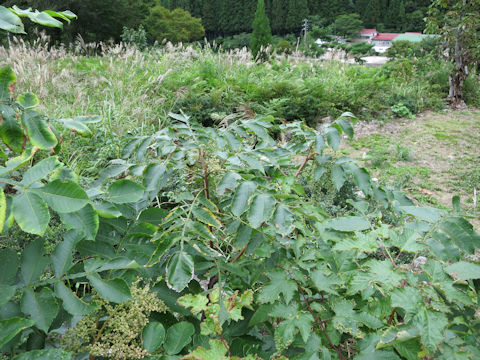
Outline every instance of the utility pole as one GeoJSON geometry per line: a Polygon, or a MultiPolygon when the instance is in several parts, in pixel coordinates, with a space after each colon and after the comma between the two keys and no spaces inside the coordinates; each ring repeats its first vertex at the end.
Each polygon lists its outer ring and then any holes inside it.
{"type": "Polygon", "coordinates": [[[303,20],[302,30],[304,37],[304,45],[306,48],[307,38],[307,33],[309,29],[309,23],[308,25],[309,20],[306,18],[304,19],[303,20]]]}

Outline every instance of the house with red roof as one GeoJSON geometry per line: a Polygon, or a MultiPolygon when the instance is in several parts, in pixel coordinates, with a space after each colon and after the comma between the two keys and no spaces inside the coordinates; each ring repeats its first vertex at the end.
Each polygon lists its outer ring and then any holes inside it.
{"type": "Polygon", "coordinates": [[[372,39],[377,36],[378,33],[376,29],[363,29],[355,40],[355,42],[359,42],[361,41],[369,43],[371,43],[372,39]]]}
{"type": "Polygon", "coordinates": [[[388,50],[392,45],[392,41],[400,35],[399,33],[379,33],[372,39],[372,43],[374,46],[374,50],[379,53],[382,53],[388,50]]]}

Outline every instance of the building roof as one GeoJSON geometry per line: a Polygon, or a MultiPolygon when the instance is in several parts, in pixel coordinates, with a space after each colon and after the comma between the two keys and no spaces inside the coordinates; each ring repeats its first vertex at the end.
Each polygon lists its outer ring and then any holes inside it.
{"type": "Polygon", "coordinates": [[[401,34],[395,33],[380,33],[372,40],[387,41],[391,41],[398,37],[401,34]]]}
{"type": "Polygon", "coordinates": [[[420,42],[424,39],[429,38],[435,38],[439,36],[437,35],[415,34],[416,33],[414,33],[404,33],[406,34],[401,34],[394,39],[394,41],[405,41],[416,42],[420,42]]]}
{"type": "Polygon", "coordinates": [[[377,30],[375,29],[365,29],[361,30],[360,34],[364,34],[364,35],[368,34],[372,34],[377,33],[377,30]]]}

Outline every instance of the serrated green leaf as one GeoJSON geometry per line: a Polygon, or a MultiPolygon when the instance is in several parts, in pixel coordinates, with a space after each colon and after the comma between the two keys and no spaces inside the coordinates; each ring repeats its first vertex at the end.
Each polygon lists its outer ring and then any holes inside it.
{"type": "Polygon", "coordinates": [[[77,316],[83,316],[87,315],[93,311],[94,311],[100,308],[94,303],[87,303],[76,296],[71,290],[67,288],[63,282],[56,282],[55,285],[55,295],[62,300],[62,304],[66,311],[72,315],[77,316]]]}
{"type": "Polygon", "coordinates": [[[333,287],[339,287],[339,285],[343,285],[344,283],[340,278],[333,274],[326,276],[322,270],[318,269],[311,273],[311,279],[315,286],[319,291],[323,291],[330,294],[339,295],[337,291],[333,287]]]}
{"type": "Polygon", "coordinates": [[[439,227],[445,234],[449,236],[452,242],[465,251],[472,253],[477,249],[480,248],[480,235],[475,231],[473,227],[468,221],[463,218],[457,217],[454,217],[443,220],[440,224],[439,227]]]}
{"type": "Polygon", "coordinates": [[[28,288],[23,290],[23,295],[21,301],[21,308],[23,313],[30,315],[31,319],[35,321],[35,326],[41,330],[47,333],[51,324],[57,315],[59,310],[58,304],[50,288],[45,287],[40,292],[36,293],[33,290],[28,288]]]}
{"type": "Polygon", "coordinates": [[[224,343],[220,340],[211,339],[209,342],[209,349],[202,347],[198,347],[197,349],[183,357],[182,359],[189,360],[187,359],[198,360],[223,360],[227,359],[226,355],[228,350],[224,343]]]}
{"type": "Polygon", "coordinates": [[[30,141],[32,145],[42,150],[49,150],[56,147],[58,141],[49,125],[45,121],[41,115],[31,110],[28,110],[23,113],[21,118],[24,126],[28,135],[30,141]]]}
{"type": "Polygon", "coordinates": [[[233,198],[232,203],[232,212],[235,216],[239,217],[248,209],[249,201],[258,185],[251,181],[246,181],[241,184],[237,189],[233,198]]]}
{"type": "Polygon", "coordinates": [[[34,325],[35,323],[34,321],[18,317],[9,318],[4,320],[0,320],[0,348],[11,340],[19,333],[23,330],[28,328],[34,325]]]}
{"type": "Polygon", "coordinates": [[[480,265],[463,261],[461,261],[450,265],[445,268],[446,272],[451,275],[455,279],[464,279],[462,280],[479,279],[480,277],[480,265]]]}
{"type": "Polygon", "coordinates": [[[345,232],[360,231],[370,229],[371,225],[369,221],[362,217],[352,216],[347,217],[341,217],[334,219],[330,220],[326,223],[326,227],[339,231],[345,232]]]}
{"type": "Polygon", "coordinates": [[[41,196],[44,201],[55,211],[61,213],[70,213],[81,210],[88,202],[90,200],[84,190],[77,184],[71,181],[63,182],[60,180],[55,180],[40,188],[37,188],[32,191],[41,196]]]}
{"type": "Polygon", "coordinates": [[[44,350],[35,350],[26,352],[18,355],[13,358],[13,360],[71,360],[74,354],[70,352],[67,352],[61,349],[46,349],[44,350]]]}
{"type": "Polygon", "coordinates": [[[27,189],[24,193],[13,198],[12,207],[12,214],[21,229],[26,232],[38,235],[43,235],[46,230],[50,220],[50,216],[47,204],[36,194],[28,190],[27,189]]]}
{"type": "Polygon", "coordinates": [[[269,220],[272,215],[274,209],[275,203],[275,199],[271,195],[267,194],[260,194],[255,196],[249,209],[247,214],[247,218],[251,226],[256,229],[261,226],[261,224],[269,220]]]}
{"type": "Polygon", "coordinates": [[[109,301],[116,303],[121,303],[129,301],[133,299],[131,295],[130,290],[127,284],[123,279],[117,278],[110,280],[105,280],[101,278],[98,274],[86,275],[92,285],[101,297],[109,301]]]}
{"type": "Polygon", "coordinates": [[[68,230],[74,229],[84,234],[85,238],[88,240],[94,240],[96,236],[99,226],[99,220],[98,215],[94,208],[93,208],[89,203],[80,210],[75,212],[67,213],[60,213],[60,218],[68,230]]]}
{"type": "Polygon", "coordinates": [[[16,286],[15,286],[0,284],[0,307],[1,307],[9,301],[15,294],[16,290],[16,286]]]}
{"type": "Polygon", "coordinates": [[[275,210],[274,219],[275,226],[279,229],[280,233],[285,236],[289,234],[293,230],[292,225],[294,221],[294,217],[287,205],[279,204],[275,210]]]}
{"type": "Polygon", "coordinates": [[[185,288],[192,279],[194,274],[194,262],[192,257],[188,254],[181,251],[174,254],[169,260],[167,267],[167,279],[168,283],[175,291],[180,292],[185,288]]]}
{"type": "Polygon", "coordinates": [[[337,151],[340,145],[341,141],[341,137],[339,132],[336,128],[332,127],[330,127],[326,129],[325,133],[329,146],[335,151],[337,151]]]}
{"type": "Polygon", "coordinates": [[[22,254],[21,263],[21,277],[24,285],[32,284],[40,278],[49,262],[48,258],[44,257],[45,252],[42,239],[38,238],[26,246],[22,254]]]}
{"type": "Polygon", "coordinates": [[[440,214],[441,214],[440,210],[430,207],[425,207],[405,206],[401,206],[400,209],[407,214],[412,215],[416,217],[420,220],[422,220],[430,223],[434,223],[440,220],[440,214]]]}
{"type": "Polygon", "coordinates": [[[419,310],[423,304],[423,298],[419,290],[415,288],[409,287],[404,288],[396,289],[391,293],[391,307],[399,307],[404,309],[406,315],[404,320],[408,322],[419,310]]]}
{"type": "Polygon", "coordinates": [[[432,310],[423,308],[419,310],[413,320],[419,329],[421,334],[423,344],[428,351],[432,354],[437,350],[439,345],[445,338],[444,332],[446,327],[448,323],[448,320],[445,314],[432,310]]]}
{"type": "Polygon", "coordinates": [[[17,102],[25,109],[29,109],[34,107],[39,104],[39,101],[35,94],[31,93],[32,92],[29,92],[22,94],[17,97],[17,102]]]}
{"type": "Polygon", "coordinates": [[[258,299],[259,303],[272,303],[278,301],[280,294],[283,294],[286,303],[288,304],[297,290],[297,284],[292,280],[288,279],[285,271],[277,270],[269,273],[268,274],[271,280],[271,282],[263,287],[258,299]]]}
{"type": "Polygon", "coordinates": [[[196,219],[205,224],[211,226],[218,228],[221,227],[221,224],[214,214],[208,209],[195,206],[192,210],[192,212],[196,219]]]}
{"type": "Polygon", "coordinates": [[[107,195],[107,200],[111,202],[116,204],[133,203],[138,201],[142,199],[145,190],[144,187],[132,181],[124,179],[115,181],[109,188],[107,195]]]}
{"type": "Polygon", "coordinates": [[[238,184],[238,183],[242,178],[239,174],[232,172],[230,172],[225,175],[224,176],[218,185],[216,189],[217,193],[220,197],[224,195],[226,191],[233,191],[237,188],[238,184]]]}
{"type": "Polygon", "coordinates": [[[180,297],[177,302],[181,305],[187,308],[191,308],[192,313],[197,314],[203,311],[207,310],[209,299],[204,295],[200,294],[192,295],[191,294],[180,297]]]}

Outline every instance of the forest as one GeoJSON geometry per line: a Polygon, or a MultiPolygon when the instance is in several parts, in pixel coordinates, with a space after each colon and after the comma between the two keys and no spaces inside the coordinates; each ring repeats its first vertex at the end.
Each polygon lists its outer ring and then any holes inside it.
{"type": "Polygon", "coordinates": [[[358,2],[286,1],[225,2],[18,0],[0,4],[0,360],[471,360],[480,359],[480,52],[480,0],[436,0],[429,2],[366,1],[364,12],[358,2]],[[423,30],[431,35],[413,34],[391,43],[385,53],[377,53],[373,44],[355,38],[364,25],[392,31],[423,30]],[[324,33],[329,40],[320,44],[296,27],[300,15],[309,17],[310,33],[324,33]],[[417,28],[410,22],[422,14],[417,28]],[[383,64],[366,61],[382,58],[383,64]]]}
{"type": "MultiPolygon", "coordinates": [[[[251,32],[257,1],[253,0],[236,1],[232,0],[91,0],[77,1],[73,0],[9,0],[0,1],[0,5],[9,6],[15,4],[22,8],[28,7],[58,10],[71,9],[79,18],[63,32],[55,30],[55,35],[65,40],[72,40],[77,32],[87,41],[105,41],[111,38],[118,41],[122,32],[123,27],[136,28],[144,21],[152,7],[159,3],[169,9],[181,8],[186,10],[193,16],[201,19],[208,39],[251,32]]],[[[313,24],[322,27],[330,26],[340,14],[359,13],[366,28],[376,28],[381,32],[400,32],[411,31],[422,32],[424,28],[424,20],[430,0],[354,0],[265,0],[265,6],[270,22],[273,34],[278,35],[293,34],[300,36],[303,19],[311,18],[313,24]]]]}

